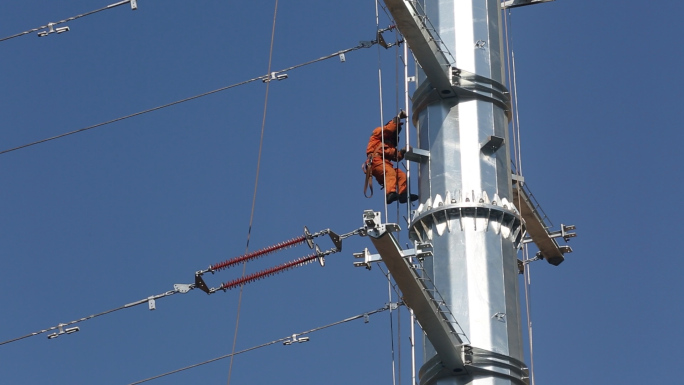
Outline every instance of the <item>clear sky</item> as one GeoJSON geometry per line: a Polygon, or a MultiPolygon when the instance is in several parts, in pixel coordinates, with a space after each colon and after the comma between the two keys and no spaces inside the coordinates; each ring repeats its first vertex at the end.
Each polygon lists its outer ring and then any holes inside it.
{"type": "MultiPolygon", "coordinates": [[[[683,170],[680,161],[684,34],[681,27],[682,1],[647,2],[561,0],[512,11],[525,180],[554,224],[576,224],[578,237],[569,242],[574,251],[559,268],[542,261],[532,264],[532,303],[536,380],[539,385],[679,383],[681,333],[683,260],[677,253],[682,211],[679,199],[683,170]]],[[[266,87],[260,81],[71,136],[0,155],[0,342],[172,290],[174,283],[193,283],[195,271],[245,252],[255,180],[266,87]]],[[[66,23],[71,31],[39,38],[34,33],[0,43],[0,151],[47,138],[257,77],[267,73],[274,1],[217,1],[139,0],[137,12],[125,5],[66,23]]],[[[288,72],[289,79],[270,84],[260,171],[249,251],[302,235],[303,225],[314,231],[329,228],[341,234],[360,227],[363,209],[382,209],[381,194],[365,200],[361,168],[370,131],[381,123],[377,68],[382,67],[385,121],[396,111],[396,51],[373,48],[348,53],[344,64],[335,58],[288,72]]],[[[238,290],[211,295],[196,290],[157,300],[155,312],[144,304],[79,323],[80,332],[48,341],[47,333],[0,346],[0,382],[4,384],[126,384],[227,354],[232,348],[238,302],[238,290]]],[[[241,350],[383,307],[389,301],[387,280],[376,265],[371,271],[353,267],[352,253],[373,247],[368,239],[357,237],[344,241],[343,252],[328,257],[325,268],[312,264],[245,286],[235,349],[241,350]]],[[[402,384],[410,384],[407,310],[399,315],[386,312],[310,334],[310,342],[285,346],[279,343],[237,356],[232,367],[232,384],[392,384],[392,336],[402,384]]],[[[272,63],[273,71],[312,60],[375,38],[375,6],[373,0],[324,1],[279,2],[272,63]]],[[[0,38],[108,5],[108,0],[26,0],[0,2],[0,38]]],[[[226,359],[151,382],[160,384],[227,383],[230,363],[226,359]]],[[[311,253],[304,245],[249,263],[248,274],[311,253]]],[[[204,277],[212,287],[242,274],[240,267],[204,277]]],[[[381,10],[381,27],[391,24],[381,10]]],[[[320,238],[322,249],[332,245],[320,238]]]]}

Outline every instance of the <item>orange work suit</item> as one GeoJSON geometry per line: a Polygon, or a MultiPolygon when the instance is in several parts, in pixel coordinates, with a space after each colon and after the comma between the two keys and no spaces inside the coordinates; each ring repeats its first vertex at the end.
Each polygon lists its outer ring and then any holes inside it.
{"type": "Polygon", "coordinates": [[[386,194],[397,192],[400,196],[406,192],[407,185],[406,174],[401,170],[395,169],[392,161],[401,161],[404,155],[402,151],[397,150],[397,124],[394,118],[383,127],[379,127],[375,128],[369,140],[366,153],[369,158],[372,154],[371,168],[372,174],[381,186],[385,186],[386,194]],[[384,147],[383,144],[383,133],[384,135],[384,147]]]}

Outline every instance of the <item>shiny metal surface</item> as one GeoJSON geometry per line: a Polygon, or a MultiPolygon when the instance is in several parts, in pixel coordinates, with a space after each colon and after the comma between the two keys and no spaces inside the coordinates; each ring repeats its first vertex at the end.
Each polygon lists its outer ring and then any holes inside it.
{"type": "MultiPolygon", "coordinates": [[[[496,357],[508,357],[503,361],[519,363],[523,360],[522,338],[518,289],[517,246],[520,241],[520,217],[512,198],[508,127],[505,104],[484,98],[438,98],[422,96],[422,107],[414,118],[418,128],[418,147],[429,152],[429,161],[419,164],[419,188],[421,205],[410,222],[410,235],[417,240],[431,240],[434,257],[424,259],[425,273],[429,275],[471,342],[472,348],[496,357]],[[503,138],[504,145],[488,153],[481,152],[481,146],[492,136],[503,138]]],[[[453,66],[469,75],[461,80],[475,91],[471,79],[486,80],[489,88],[488,95],[505,99],[503,64],[500,0],[425,0],[424,7],[427,17],[455,60],[453,66]]],[[[476,370],[466,376],[447,376],[434,371],[436,350],[425,340],[425,364],[421,370],[421,384],[506,385],[524,382],[522,365],[487,366],[486,370],[476,370]]],[[[426,75],[419,73],[420,87],[426,88],[426,75]]]]}

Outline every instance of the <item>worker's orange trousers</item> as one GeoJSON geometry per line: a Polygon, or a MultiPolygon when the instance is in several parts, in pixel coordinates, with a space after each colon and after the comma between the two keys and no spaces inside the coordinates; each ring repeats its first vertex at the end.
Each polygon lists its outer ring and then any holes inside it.
{"type": "Polygon", "coordinates": [[[382,158],[377,162],[375,158],[372,163],[372,174],[380,185],[384,186],[386,195],[387,194],[397,191],[400,195],[406,192],[406,186],[407,182],[406,175],[401,169],[395,169],[393,164],[389,161],[382,161],[382,158]],[[383,182],[383,172],[385,177],[383,182]],[[398,186],[398,192],[397,190],[397,184],[398,186]]]}

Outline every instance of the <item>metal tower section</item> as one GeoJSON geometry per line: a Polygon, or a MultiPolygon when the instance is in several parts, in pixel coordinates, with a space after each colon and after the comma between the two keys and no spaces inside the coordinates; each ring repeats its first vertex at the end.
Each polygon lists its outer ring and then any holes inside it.
{"type": "Polygon", "coordinates": [[[420,204],[409,225],[410,237],[418,244],[432,244],[433,257],[424,259],[424,270],[467,337],[469,345],[460,345],[466,370],[448,370],[434,345],[425,340],[425,363],[421,370],[421,384],[502,385],[527,383],[524,365],[518,283],[517,248],[521,239],[521,216],[513,203],[508,132],[510,104],[505,84],[500,0],[424,0],[423,4],[405,0],[384,0],[420,66],[418,88],[413,96],[413,121],[418,129],[418,144],[413,159],[419,161],[419,180],[420,204]]]}

